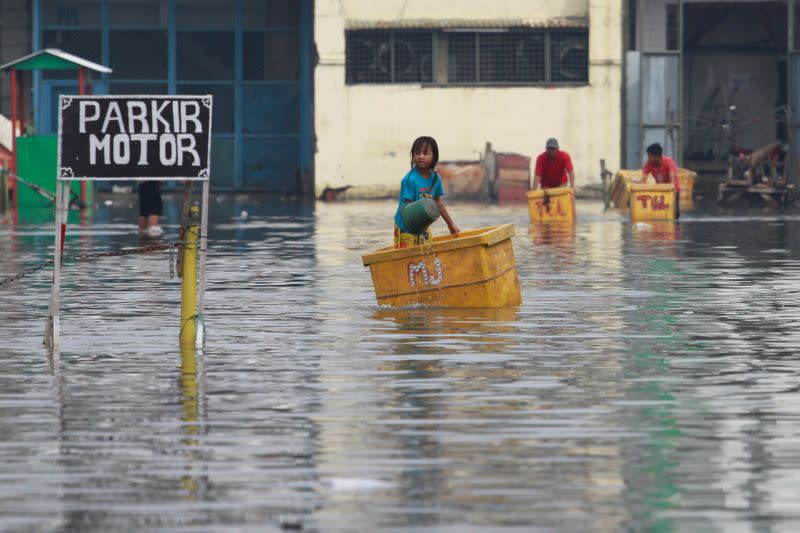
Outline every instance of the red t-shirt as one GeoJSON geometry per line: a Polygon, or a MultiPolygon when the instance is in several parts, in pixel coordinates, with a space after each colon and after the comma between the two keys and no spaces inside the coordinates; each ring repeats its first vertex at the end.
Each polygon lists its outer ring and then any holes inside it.
{"type": "Polygon", "coordinates": [[[535,175],[542,177],[540,181],[542,188],[553,188],[565,185],[569,183],[567,172],[574,170],[569,153],[558,150],[552,159],[545,151],[537,157],[535,169],[535,175]]]}
{"type": "Polygon", "coordinates": [[[678,178],[677,166],[673,159],[667,156],[662,156],[661,166],[653,166],[648,160],[642,169],[642,178],[646,179],[649,174],[653,175],[657,183],[673,183],[669,175],[674,175],[675,177],[674,187],[676,192],[680,192],[680,181],[678,178]]]}

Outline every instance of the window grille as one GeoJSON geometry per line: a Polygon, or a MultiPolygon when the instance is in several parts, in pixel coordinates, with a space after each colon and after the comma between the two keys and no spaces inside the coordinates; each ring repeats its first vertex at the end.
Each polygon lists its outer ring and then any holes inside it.
{"type": "Polygon", "coordinates": [[[58,29],[44,31],[42,35],[42,40],[43,48],[58,48],[64,51],[92,61],[101,62],[101,32],[98,30],[64,30],[58,29]]]}
{"type": "Polygon", "coordinates": [[[432,34],[428,32],[411,32],[397,32],[393,34],[393,47],[394,53],[393,62],[394,82],[432,82],[432,34]]]}
{"type": "MultiPolygon", "coordinates": [[[[68,29],[54,29],[42,31],[42,48],[58,48],[64,51],[98,63],[102,61],[102,53],[101,34],[100,30],[68,29]]],[[[47,70],[42,73],[43,78],[50,79],[64,78],[69,79],[74,79],[75,73],[71,71],[47,70]]]]}
{"type": "Polygon", "coordinates": [[[555,31],[550,34],[551,64],[550,82],[588,82],[588,36],[587,32],[563,31],[555,31]]]}
{"type": "Polygon", "coordinates": [[[176,24],[179,29],[233,29],[235,22],[235,15],[234,2],[224,2],[217,0],[176,0],[176,24]]]}
{"type": "Polygon", "coordinates": [[[479,82],[540,82],[545,81],[545,32],[524,31],[520,32],[476,34],[479,51],[478,70],[479,82]]]}
{"type": "Polygon", "coordinates": [[[474,33],[449,33],[448,52],[448,80],[452,83],[465,83],[477,81],[476,40],[474,33]]]}
{"type": "Polygon", "coordinates": [[[432,81],[432,33],[424,31],[349,31],[346,37],[346,80],[348,84],[374,83],[416,83],[432,81]]]}
{"type": "Polygon", "coordinates": [[[114,71],[114,77],[118,79],[167,79],[167,30],[110,30],[109,35],[109,62],[114,71]]]}
{"type": "MultiPolygon", "coordinates": [[[[296,191],[307,132],[302,111],[308,80],[301,75],[309,59],[307,46],[312,45],[307,25],[312,21],[313,0],[33,0],[39,11],[38,39],[44,47],[55,47],[113,68],[111,76],[91,75],[96,91],[104,90],[112,94],[214,94],[213,140],[212,145],[215,187],[240,187],[282,191],[296,191]]],[[[399,32],[395,79],[422,78],[413,67],[430,70],[431,45],[422,51],[428,58],[426,65],[407,53],[408,47],[420,46],[413,40],[420,32],[399,32]]],[[[52,96],[66,87],[76,87],[76,72],[68,71],[44,71],[41,76],[49,81],[40,92],[44,105],[55,106],[52,96]]]]}
{"type": "Polygon", "coordinates": [[[108,0],[109,6],[109,27],[114,28],[160,28],[165,29],[167,26],[169,0],[108,0]]]}
{"type": "Polygon", "coordinates": [[[234,108],[234,88],[232,84],[200,84],[196,83],[188,84],[179,84],[177,86],[177,94],[197,94],[201,95],[210,94],[214,97],[214,110],[212,128],[214,134],[229,134],[234,132],[234,122],[236,114],[234,108]]]}
{"type": "Polygon", "coordinates": [[[449,31],[437,33],[437,39],[433,40],[433,32],[422,31],[370,30],[355,30],[346,32],[346,83],[352,84],[432,83],[432,61],[438,46],[446,46],[445,65],[437,66],[437,72],[447,72],[446,84],[467,85],[540,84],[547,83],[580,84],[588,83],[588,31],[582,30],[499,29],[490,31],[449,31]]]}
{"type": "Polygon", "coordinates": [[[176,38],[177,44],[177,74],[178,80],[233,80],[234,76],[235,56],[235,37],[233,31],[179,31],[176,38]]]}
{"type": "Polygon", "coordinates": [[[298,36],[296,31],[246,31],[241,34],[243,51],[242,58],[242,78],[247,81],[278,80],[298,80],[298,36]]]}
{"type": "MultiPolygon", "coordinates": [[[[62,0],[40,0],[40,9],[42,24],[46,26],[59,26],[90,27],[99,28],[101,25],[101,0],[66,1],[62,0]]],[[[29,4],[28,1],[23,4],[29,4]]]]}
{"type": "Polygon", "coordinates": [[[139,83],[135,82],[111,82],[109,88],[109,94],[120,94],[143,95],[151,94],[157,95],[168,94],[167,83],[153,83],[143,82],[139,83]]]}
{"type": "Polygon", "coordinates": [[[300,13],[301,3],[296,0],[242,0],[242,23],[244,27],[248,29],[259,28],[282,28],[297,27],[300,22],[300,13]]]}

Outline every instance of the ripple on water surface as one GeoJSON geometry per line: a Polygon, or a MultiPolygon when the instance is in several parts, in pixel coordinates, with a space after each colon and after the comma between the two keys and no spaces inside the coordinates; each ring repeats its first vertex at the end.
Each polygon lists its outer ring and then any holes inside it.
{"type": "MultiPolygon", "coordinates": [[[[688,213],[679,224],[633,224],[591,202],[578,202],[580,218],[576,227],[529,227],[525,208],[456,204],[450,208],[461,228],[516,222],[515,251],[524,304],[516,310],[391,309],[378,307],[359,256],[388,242],[394,202],[331,204],[291,203],[229,199],[212,205],[207,298],[208,347],[202,355],[177,350],[179,280],[169,278],[168,252],[83,262],[65,267],[62,297],[63,349],[53,356],[40,347],[49,294],[49,271],[41,272],[0,291],[0,514],[4,527],[15,530],[282,530],[360,531],[615,530],[798,530],[800,515],[795,489],[800,478],[798,359],[800,336],[800,217],[797,212],[706,215],[688,213]]],[[[91,225],[70,225],[66,253],[139,245],[131,209],[99,208],[91,225]]],[[[52,254],[52,229],[44,224],[0,225],[0,277],[21,271],[52,254]]],[[[176,235],[177,200],[167,202],[167,236],[176,235]]]]}

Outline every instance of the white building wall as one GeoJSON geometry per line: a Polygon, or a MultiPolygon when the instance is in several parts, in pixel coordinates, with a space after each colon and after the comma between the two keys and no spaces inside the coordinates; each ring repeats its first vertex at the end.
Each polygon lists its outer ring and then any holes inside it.
{"type": "Polygon", "coordinates": [[[619,168],[621,131],[621,101],[623,37],[623,0],[495,0],[490,11],[483,0],[432,2],[425,0],[317,0],[315,4],[315,37],[319,60],[315,73],[315,130],[317,139],[315,169],[317,192],[327,187],[352,186],[352,196],[384,196],[397,194],[401,176],[408,170],[410,144],[418,135],[431,135],[438,140],[442,160],[478,159],[487,141],[499,152],[516,152],[534,157],[543,150],[547,137],[557,137],[563,148],[572,154],[578,187],[599,179],[599,160],[604,157],[610,169],[619,168]],[[369,21],[438,20],[519,20],[527,22],[589,16],[589,85],[578,87],[427,87],[418,85],[345,85],[345,26],[369,21]]]}

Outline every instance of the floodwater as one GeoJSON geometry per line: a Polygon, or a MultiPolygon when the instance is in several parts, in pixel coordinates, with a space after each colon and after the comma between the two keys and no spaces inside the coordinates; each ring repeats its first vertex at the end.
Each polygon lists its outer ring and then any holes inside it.
{"type": "MultiPolygon", "coordinates": [[[[368,270],[361,266],[360,255],[389,242],[394,202],[324,204],[227,198],[212,202],[207,300],[207,347],[200,355],[178,350],[180,280],[170,278],[167,252],[86,261],[63,268],[62,350],[51,355],[41,346],[52,270],[45,270],[0,289],[0,529],[39,531],[521,531],[799,531],[800,508],[800,212],[685,213],[681,224],[632,224],[593,201],[580,202],[576,229],[528,227],[526,208],[454,204],[450,209],[461,229],[516,222],[514,245],[524,304],[516,310],[387,309],[376,306],[368,270]]],[[[115,197],[116,206],[98,208],[91,223],[68,228],[67,254],[139,245],[132,208],[115,197]]],[[[0,278],[52,255],[52,231],[48,214],[38,222],[0,225],[0,278]]],[[[168,202],[167,237],[176,237],[178,204],[168,202]]]]}

